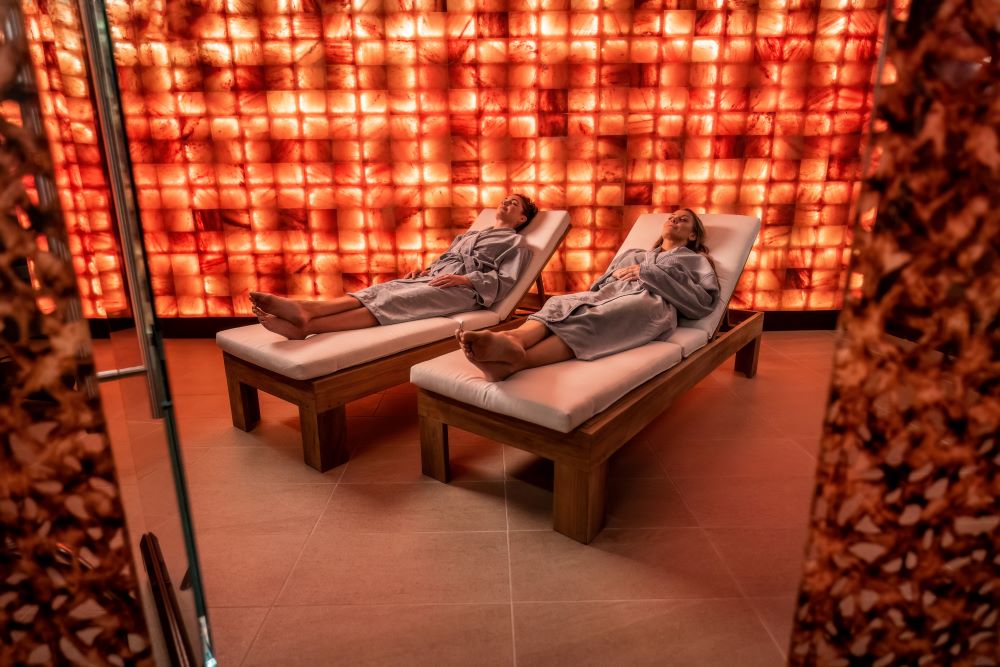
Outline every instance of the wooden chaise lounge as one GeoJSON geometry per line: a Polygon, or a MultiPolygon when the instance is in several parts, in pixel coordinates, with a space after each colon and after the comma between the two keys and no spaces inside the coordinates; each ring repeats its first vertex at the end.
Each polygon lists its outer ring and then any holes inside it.
{"type": "MultiPolygon", "coordinates": [[[[590,362],[575,360],[524,371],[498,383],[489,383],[459,351],[413,366],[410,380],[417,385],[423,473],[446,483],[449,479],[448,426],[454,426],[520,448],[555,462],[553,529],[586,544],[602,530],[605,514],[605,487],[609,457],[668,407],[676,397],[708,375],[726,359],[734,354],[736,371],[751,377],[755,375],[764,314],[727,309],[730,299],[760,227],[759,219],[733,215],[703,215],[709,245],[723,291],[716,312],[698,321],[684,321],[667,341],[654,341],[644,346],[590,362]]],[[[620,249],[649,247],[661,228],[664,215],[646,214],[639,218],[620,249]]]]}
{"type": "MultiPolygon", "coordinates": [[[[540,273],[569,230],[569,214],[565,211],[540,211],[523,234],[533,253],[530,263],[506,298],[487,309],[375,328],[316,335],[300,341],[287,340],[257,324],[219,332],[216,339],[223,352],[233,425],[247,432],[260,420],[258,389],[299,406],[305,463],[322,472],[348,460],[345,403],[408,381],[410,366],[458,348],[453,335],[460,323],[467,330],[489,328],[496,331],[515,326],[521,321],[510,315],[534,283],[541,293],[540,273]]],[[[482,212],[471,228],[480,229],[491,225],[496,211],[489,210],[482,212]]]]}

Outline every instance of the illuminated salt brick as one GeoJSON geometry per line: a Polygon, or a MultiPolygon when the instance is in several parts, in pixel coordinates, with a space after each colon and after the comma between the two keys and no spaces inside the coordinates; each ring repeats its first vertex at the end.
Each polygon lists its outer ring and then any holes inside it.
{"type": "Polygon", "coordinates": [[[747,85],[750,79],[750,71],[745,63],[752,60],[754,51],[754,42],[748,38],[729,38],[720,42],[722,46],[719,60],[725,63],[736,63],[723,66],[720,80],[723,85],[747,85]]]}
{"type": "MultiPolygon", "coordinates": [[[[795,184],[789,183],[772,183],[766,191],[766,202],[773,205],[780,204],[792,204],[796,201],[797,191],[795,184]]],[[[743,199],[744,203],[763,203],[764,199],[755,200],[743,199]]]]}
{"type": "Polygon", "coordinates": [[[848,227],[849,221],[850,207],[841,205],[826,205],[820,210],[819,215],[818,224],[827,225],[838,225],[848,227]]]}
{"type": "Polygon", "coordinates": [[[232,271],[237,271],[236,266],[243,266],[242,262],[250,261],[247,256],[242,256],[238,253],[244,253],[251,252],[253,248],[253,235],[248,231],[236,231],[228,228],[225,233],[225,244],[229,259],[230,266],[232,271]]]}
{"type": "Polygon", "coordinates": [[[686,63],[690,62],[691,56],[691,40],[687,38],[673,38],[663,40],[660,45],[660,59],[666,63],[686,63]]]}
{"type": "MultiPolygon", "coordinates": [[[[799,162],[798,177],[804,181],[825,181],[827,172],[827,159],[804,159],[799,162]]],[[[788,166],[793,169],[794,164],[788,166]]]]}
{"type": "Polygon", "coordinates": [[[797,310],[802,310],[805,304],[807,292],[804,290],[782,290],[780,293],[780,298],[779,302],[782,309],[797,310]]]}
{"type": "Polygon", "coordinates": [[[837,63],[842,61],[844,57],[844,53],[845,41],[839,37],[829,38],[818,37],[812,42],[813,53],[812,58],[818,62],[826,62],[837,63]]]}
{"type": "Polygon", "coordinates": [[[714,62],[719,58],[721,41],[717,38],[695,38],[691,44],[691,51],[690,58],[692,62],[714,62]]]}
{"type": "Polygon", "coordinates": [[[523,162],[521,163],[511,163],[509,167],[510,181],[514,184],[521,190],[526,190],[538,179],[537,166],[534,162],[523,162]]]}
{"type": "Polygon", "coordinates": [[[761,38],[766,37],[783,37],[786,33],[786,24],[789,16],[784,12],[780,11],[770,11],[764,10],[757,13],[756,26],[756,35],[761,38]]]}
{"type": "Polygon", "coordinates": [[[754,135],[768,135],[774,133],[774,114],[766,113],[751,113],[747,115],[747,134],[754,135]]]}
{"type": "Polygon", "coordinates": [[[596,40],[575,40],[570,43],[570,47],[568,59],[572,63],[592,63],[598,61],[599,57],[599,42],[596,40]]]}
{"type": "Polygon", "coordinates": [[[330,187],[315,187],[306,189],[306,205],[313,209],[331,209],[337,206],[337,190],[330,187]]]}
{"type": "Polygon", "coordinates": [[[178,315],[177,300],[175,297],[169,296],[158,296],[160,295],[154,297],[154,306],[158,314],[163,317],[175,317],[178,315]]]}
{"type": "Polygon", "coordinates": [[[605,184],[597,186],[594,196],[594,202],[601,206],[621,206],[624,202],[624,188],[620,185],[605,184]]]}
{"type": "Polygon", "coordinates": [[[694,30],[696,16],[696,12],[691,10],[669,10],[664,13],[663,18],[663,36],[669,36],[688,35],[693,34],[694,30]]]}
{"type": "MultiPolygon", "coordinates": [[[[757,205],[762,204],[766,201],[770,201],[771,193],[776,186],[756,185],[745,184],[739,187],[739,203],[745,205],[757,205]]],[[[794,198],[794,188],[790,192],[790,197],[794,198]]]]}
{"type": "Polygon", "coordinates": [[[813,247],[817,245],[818,234],[816,228],[802,227],[792,227],[790,234],[789,243],[790,247],[813,247]]]}

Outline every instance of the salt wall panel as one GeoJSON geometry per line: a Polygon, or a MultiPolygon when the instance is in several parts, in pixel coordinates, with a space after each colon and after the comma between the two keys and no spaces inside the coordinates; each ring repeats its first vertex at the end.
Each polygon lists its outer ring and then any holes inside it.
{"type": "MultiPolygon", "coordinates": [[[[0,121],[0,239],[0,427],[0,665],[57,664],[152,665],[149,637],[145,626],[117,479],[97,389],[87,323],[82,317],[69,243],[57,202],[39,203],[31,183],[52,178],[52,160],[44,137],[18,124],[0,121]]],[[[27,52],[9,42],[0,45],[0,100],[17,99],[19,104],[37,109],[38,100],[29,77],[13,81],[20,70],[31,71],[27,52]]],[[[0,1],[0,22],[6,27],[20,22],[15,3],[0,1]]]]}
{"type": "Polygon", "coordinates": [[[855,268],[864,278],[863,287],[843,311],[829,407],[820,453],[807,556],[789,655],[793,665],[997,665],[1000,654],[997,632],[1000,609],[1000,402],[1000,147],[1000,5],[994,0],[969,4],[955,0],[917,2],[893,27],[888,47],[898,78],[879,101],[876,113],[887,128],[878,141],[878,168],[866,182],[862,200],[876,209],[875,223],[857,234],[855,268]]]}
{"type": "Polygon", "coordinates": [[[424,265],[484,207],[494,206],[508,190],[525,191],[547,208],[569,208],[574,228],[544,275],[549,291],[584,289],[601,272],[638,214],[686,205],[702,211],[751,213],[764,219],[762,233],[736,294],[738,306],[790,310],[840,308],[846,280],[850,209],[857,193],[862,137],[868,121],[884,0],[773,0],[756,4],[715,0],[513,0],[318,3],[311,0],[193,0],[167,3],[112,0],[108,4],[158,314],[165,316],[249,315],[248,290],[258,289],[305,297],[329,295],[379,282],[424,265]]]}
{"type": "MultiPolygon", "coordinates": [[[[85,317],[99,317],[120,314],[128,310],[122,270],[113,222],[105,164],[95,123],[96,111],[93,106],[82,33],[76,1],[66,0],[23,0],[22,6],[30,56],[34,64],[39,100],[54,165],[54,172],[85,317]]],[[[21,122],[17,104],[7,100],[2,107],[3,117],[16,122],[21,122]]]]}

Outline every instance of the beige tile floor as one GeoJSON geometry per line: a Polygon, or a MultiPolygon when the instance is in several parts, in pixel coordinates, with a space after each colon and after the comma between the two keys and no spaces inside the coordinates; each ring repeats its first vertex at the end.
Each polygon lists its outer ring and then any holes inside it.
{"type": "Polygon", "coordinates": [[[531,665],[779,665],[784,663],[800,571],[815,462],[835,338],[833,332],[767,332],[755,380],[733,374],[731,361],[700,383],[617,454],[610,469],[607,527],[589,547],[550,531],[552,466],[519,450],[460,431],[451,433],[454,482],[447,486],[420,475],[414,388],[406,384],[348,405],[349,431],[354,451],[348,463],[322,475],[302,464],[296,408],[262,394],[262,424],[249,434],[231,427],[220,353],[210,340],[168,340],[169,381],[174,395],[215,648],[222,665],[432,664],[531,665]]]}

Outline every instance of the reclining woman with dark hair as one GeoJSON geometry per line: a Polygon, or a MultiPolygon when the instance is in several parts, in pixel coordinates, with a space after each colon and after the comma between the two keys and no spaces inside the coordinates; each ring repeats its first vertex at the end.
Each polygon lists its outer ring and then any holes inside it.
{"type": "Polygon", "coordinates": [[[630,249],[619,256],[587,292],[552,297],[520,327],[502,333],[458,331],[456,335],[467,358],[483,372],[487,380],[500,381],[521,370],[573,359],[592,360],[643,345],[653,340],[666,339],[676,328],[678,314],[691,319],[701,318],[712,312],[719,298],[720,286],[704,241],[706,229],[697,214],[688,209],[679,209],[663,224],[661,236],[652,250],[630,249]]]}
{"type": "Polygon", "coordinates": [[[366,328],[440,316],[489,307],[507,295],[532,256],[519,232],[535,218],[538,208],[526,195],[512,194],[505,198],[497,208],[494,225],[488,229],[467,232],[456,237],[447,251],[426,269],[340,297],[325,301],[296,300],[259,292],[251,292],[250,299],[259,321],[264,327],[289,339],[302,339],[311,334],[366,328]]]}

